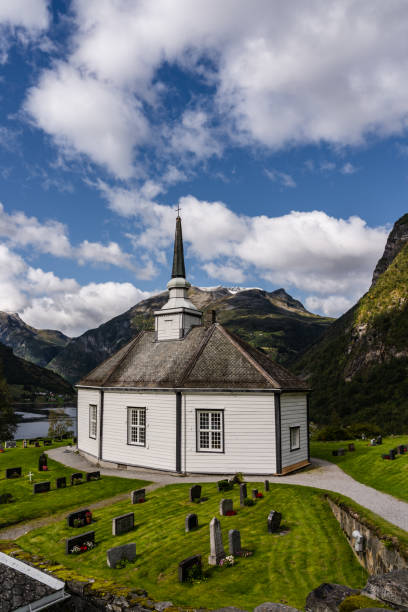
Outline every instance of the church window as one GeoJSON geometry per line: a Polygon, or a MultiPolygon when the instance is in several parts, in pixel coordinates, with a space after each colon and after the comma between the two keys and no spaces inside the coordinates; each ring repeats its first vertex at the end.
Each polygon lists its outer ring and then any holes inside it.
{"type": "Polygon", "coordinates": [[[301,427],[298,426],[294,427],[290,427],[290,450],[292,451],[300,449],[300,428],[301,427]]]}
{"type": "Polygon", "coordinates": [[[133,445],[146,446],[146,409],[142,408],[128,407],[128,444],[133,445]]]}
{"type": "Polygon", "coordinates": [[[89,405],[89,437],[95,439],[96,439],[97,435],[97,406],[95,405],[89,405]]]}
{"type": "Polygon", "coordinates": [[[221,410],[214,411],[204,410],[199,410],[197,413],[197,450],[207,452],[223,452],[224,438],[223,415],[223,411],[221,410]]]}

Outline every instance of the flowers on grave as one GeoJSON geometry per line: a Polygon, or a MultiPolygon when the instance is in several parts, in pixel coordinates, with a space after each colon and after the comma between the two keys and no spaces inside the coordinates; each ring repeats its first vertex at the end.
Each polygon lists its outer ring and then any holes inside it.
{"type": "Polygon", "coordinates": [[[144,503],[145,501],[145,499],[144,498],[140,498],[139,500],[138,498],[138,503],[144,503]]]}
{"type": "Polygon", "coordinates": [[[225,513],[225,516],[234,516],[238,513],[234,510],[230,510],[225,513]]]}
{"type": "Polygon", "coordinates": [[[85,524],[84,519],[80,518],[77,518],[73,520],[73,523],[74,527],[80,527],[84,525],[85,524]]]}
{"type": "Polygon", "coordinates": [[[42,467],[42,471],[48,471],[48,466],[44,465],[42,467]]]}
{"type": "Polygon", "coordinates": [[[73,554],[79,554],[88,550],[90,550],[94,548],[95,544],[91,541],[88,541],[80,545],[76,545],[72,548],[70,552],[73,554]]]}
{"type": "Polygon", "coordinates": [[[219,565],[223,567],[230,567],[234,565],[235,560],[233,555],[229,555],[224,558],[220,560],[219,565]]]}
{"type": "Polygon", "coordinates": [[[253,555],[253,551],[245,550],[241,550],[240,552],[236,553],[236,557],[237,556],[244,558],[248,557],[253,555]]]}
{"type": "Polygon", "coordinates": [[[262,493],[260,492],[259,491],[256,495],[257,500],[258,499],[262,499],[264,497],[262,493]]]}
{"type": "Polygon", "coordinates": [[[92,521],[92,513],[89,511],[87,511],[85,515],[85,520],[87,524],[90,524],[92,521]]]}

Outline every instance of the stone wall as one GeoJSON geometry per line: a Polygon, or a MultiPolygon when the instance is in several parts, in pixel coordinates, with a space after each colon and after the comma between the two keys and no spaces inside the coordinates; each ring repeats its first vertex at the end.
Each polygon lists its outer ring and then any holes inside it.
{"type": "Polygon", "coordinates": [[[359,561],[366,569],[370,575],[381,574],[408,567],[408,560],[402,555],[398,549],[398,540],[391,540],[383,541],[375,534],[371,528],[364,524],[358,514],[348,507],[342,507],[337,504],[327,496],[327,500],[333,512],[348,540],[352,548],[355,555],[359,561]],[[351,536],[355,530],[359,531],[364,536],[362,552],[355,552],[355,539],[351,536]]]}

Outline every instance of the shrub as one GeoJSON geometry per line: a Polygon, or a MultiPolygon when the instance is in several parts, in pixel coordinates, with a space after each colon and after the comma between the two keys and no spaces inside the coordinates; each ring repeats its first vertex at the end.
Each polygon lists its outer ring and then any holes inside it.
{"type": "Polygon", "coordinates": [[[255,505],[255,501],[253,499],[249,498],[245,498],[244,501],[244,505],[247,506],[251,506],[255,505]]]}
{"type": "Polygon", "coordinates": [[[346,440],[350,438],[350,433],[346,429],[341,426],[330,426],[330,425],[322,429],[321,429],[317,436],[317,440],[322,441],[327,441],[346,440]]]}

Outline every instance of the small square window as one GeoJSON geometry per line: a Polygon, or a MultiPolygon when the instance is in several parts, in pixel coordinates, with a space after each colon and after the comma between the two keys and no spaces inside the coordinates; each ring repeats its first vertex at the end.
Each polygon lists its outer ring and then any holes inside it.
{"type": "Polygon", "coordinates": [[[290,427],[290,450],[292,451],[300,449],[300,428],[301,427],[298,426],[294,427],[290,427]]]}

